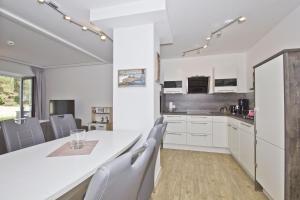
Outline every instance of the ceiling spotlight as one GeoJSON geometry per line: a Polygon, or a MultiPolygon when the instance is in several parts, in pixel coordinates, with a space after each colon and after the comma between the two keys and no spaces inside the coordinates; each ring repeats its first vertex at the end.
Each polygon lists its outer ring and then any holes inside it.
{"type": "Polygon", "coordinates": [[[86,26],[82,26],[82,30],[85,31],[88,29],[86,26]]]}
{"type": "Polygon", "coordinates": [[[66,15],[64,15],[64,19],[70,21],[71,19],[71,17],[66,15]]]}
{"type": "Polygon", "coordinates": [[[211,36],[208,36],[206,39],[207,41],[211,40],[211,36]]]}
{"type": "Polygon", "coordinates": [[[42,4],[45,3],[45,0],[37,0],[38,2],[38,3],[42,4]]]}
{"type": "Polygon", "coordinates": [[[209,45],[204,45],[203,47],[205,50],[208,46],[209,45]]]}
{"type": "Polygon", "coordinates": [[[7,40],[7,45],[10,46],[14,46],[15,44],[15,42],[10,40],[8,42],[7,40]]]}
{"type": "Polygon", "coordinates": [[[105,36],[107,35],[101,34],[100,37],[101,40],[106,40],[107,37],[105,36]]]}
{"type": "Polygon", "coordinates": [[[238,22],[241,23],[245,22],[247,19],[246,17],[242,16],[238,18],[238,22]]]}

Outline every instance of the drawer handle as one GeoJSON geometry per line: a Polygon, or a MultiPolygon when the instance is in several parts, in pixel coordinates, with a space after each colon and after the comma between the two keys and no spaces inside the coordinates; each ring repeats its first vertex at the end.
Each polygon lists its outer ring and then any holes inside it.
{"type": "Polygon", "coordinates": [[[208,124],[208,122],[191,122],[191,124],[208,124]]]}
{"type": "Polygon", "coordinates": [[[240,124],[249,128],[251,128],[251,125],[248,125],[244,123],[242,123],[240,124]]]}
{"type": "Polygon", "coordinates": [[[231,127],[235,130],[239,130],[235,127],[231,127]]]}
{"type": "Polygon", "coordinates": [[[208,134],[190,134],[193,136],[208,136],[208,134]]]}
{"type": "Polygon", "coordinates": [[[172,133],[168,132],[167,134],[174,135],[181,135],[183,134],[177,133],[172,133]]]}
{"type": "Polygon", "coordinates": [[[201,116],[191,116],[191,118],[196,118],[207,119],[209,117],[201,116]]]}
{"type": "Polygon", "coordinates": [[[184,121],[166,121],[170,124],[171,123],[177,124],[184,123],[184,121]]]}

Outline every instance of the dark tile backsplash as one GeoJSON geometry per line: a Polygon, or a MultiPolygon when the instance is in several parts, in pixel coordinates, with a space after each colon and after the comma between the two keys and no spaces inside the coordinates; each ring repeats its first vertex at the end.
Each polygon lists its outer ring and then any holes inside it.
{"type": "Polygon", "coordinates": [[[164,112],[168,112],[168,108],[169,102],[173,102],[176,106],[176,111],[179,112],[185,112],[189,110],[203,110],[210,111],[214,112],[219,110],[222,106],[227,106],[227,108],[231,105],[235,105],[238,103],[238,99],[245,98],[249,99],[250,109],[254,108],[254,93],[252,92],[250,93],[237,93],[215,94],[164,94],[164,112]]]}

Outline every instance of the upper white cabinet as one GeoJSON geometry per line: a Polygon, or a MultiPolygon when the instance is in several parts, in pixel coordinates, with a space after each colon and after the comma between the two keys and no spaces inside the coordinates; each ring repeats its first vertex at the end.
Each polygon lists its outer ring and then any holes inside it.
{"type": "MultiPolygon", "coordinates": [[[[161,59],[162,75],[162,81],[167,81],[182,80],[183,82],[187,82],[187,78],[193,76],[210,76],[210,86],[214,86],[214,79],[217,78],[221,79],[226,78],[238,78],[238,85],[235,91],[243,93],[245,92],[249,92],[248,83],[248,77],[252,77],[247,75],[247,71],[246,59],[245,54],[224,54],[226,55],[207,56],[195,57],[191,58],[169,59],[161,59]]],[[[209,93],[214,93],[214,87],[210,87],[209,93]]]]}

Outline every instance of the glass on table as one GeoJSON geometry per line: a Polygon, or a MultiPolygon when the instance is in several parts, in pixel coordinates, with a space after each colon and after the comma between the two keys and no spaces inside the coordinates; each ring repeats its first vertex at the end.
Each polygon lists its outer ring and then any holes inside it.
{"type": "Polygon", "coordinates": [[[70,144],[71,149],[79,149],[83,148],[85,141],[85,132],[87,132],[83,129],[75,129],[70,131],[70,135],[71,139],[70,144]]]}

